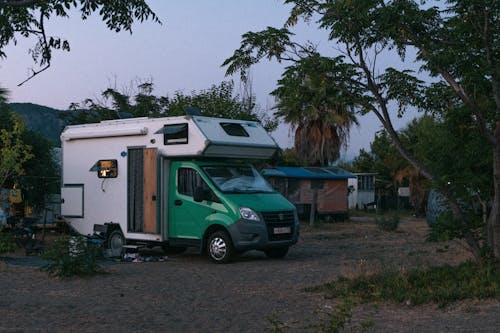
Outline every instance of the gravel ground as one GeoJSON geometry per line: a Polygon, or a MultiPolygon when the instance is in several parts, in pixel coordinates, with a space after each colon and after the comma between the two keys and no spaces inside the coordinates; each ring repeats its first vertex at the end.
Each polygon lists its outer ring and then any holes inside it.
{"type": "MultiPolygon", "coordinates": [[[[406,269],[447,263],[456,264],[470,257],[460,243],[433,244],[425,242],[426,225],[423,220],[405,219],[396,233],[382,232],[368,219],[356,219],[348,222],[327,224],[312,230],[305,227],[300,240],[283,260],[269,260],[261,252],[249,252],[230,264],[217,265],[192,252],[171,256],[164,262],[132,263],[104,263],[107,274],[86,278],[61,279],[49,277],[36,266],[37,260],[24,260],[17,254],[0,261],[0,332],[266,332],[319,332],[339,300],[325,298],[319,293],[304,292],[304,288],[328,282],[341,275],[352,276],[388,269],[406,269]]],[[[434,304],[413,307],[403,304],[367,304],[354,308],[352,322],[346,330],[360,332],[362,324],[368,324],[368,332],[496,332],[500,326],[500,302],[496,300],[477,301],[472,300],[453,304],[441,310],[434,304]]]]}

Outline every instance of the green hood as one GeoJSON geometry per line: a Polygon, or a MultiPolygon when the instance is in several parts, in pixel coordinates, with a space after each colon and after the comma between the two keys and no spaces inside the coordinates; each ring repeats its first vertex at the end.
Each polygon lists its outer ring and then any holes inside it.
{"type": "Polygon", "coordinates": [[[247,207],[252,209],[256,211],[264,212],[269,211],[289,211],[295,209],[294,205],[291,203],[280,194],[278,193],[254,193],[250,194],[225,194],[224,197],[228,200],[231,205],[235,205],[241,207],[247,207]]]}

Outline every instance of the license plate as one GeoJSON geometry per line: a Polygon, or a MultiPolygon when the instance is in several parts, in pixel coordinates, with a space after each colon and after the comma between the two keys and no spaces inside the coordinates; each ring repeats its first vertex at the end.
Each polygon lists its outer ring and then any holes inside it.
{"type": "Polygon", "coordinates": [[[276,234],[286,234],[291,233],[291,227],[276,227],[273,229],[273,233],[276,234]]]}

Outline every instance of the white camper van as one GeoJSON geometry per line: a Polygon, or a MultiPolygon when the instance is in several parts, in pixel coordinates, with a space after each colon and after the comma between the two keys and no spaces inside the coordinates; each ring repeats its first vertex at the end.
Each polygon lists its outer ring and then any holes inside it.
{"type": "Polygon", "coordinates": [[[234,254],[248,250],[262,250],[270,257],[284,257],[290,246],[297,242],[299,232],[297,215],[294,206],[272,188],[250,164],[241,161],[245,159],[269,159],[278,147],[275,142],[258,122],[194,116],[161,118],[140,118],[106,121],[94,124],[67,126],[61,135],[62,147],[62,166],[61,213],[72,228],[82,235],[100,235],[112,254],[119,255],[125,244],[161,245],[165,247],[183,248],[193,246],[206,253],[215,263],[229,262],[234,254]]]}

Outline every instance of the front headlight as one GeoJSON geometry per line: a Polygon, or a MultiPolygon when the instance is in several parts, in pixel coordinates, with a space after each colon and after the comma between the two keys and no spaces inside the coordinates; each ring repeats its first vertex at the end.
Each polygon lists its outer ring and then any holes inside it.
{"type": "Polygon", "coordinates": [[[258,215],[253,209],[245,207],[240,207],[239,209],[241,217],[246,220],[256,221],[260,221],[260,219],[258,215]]]}

